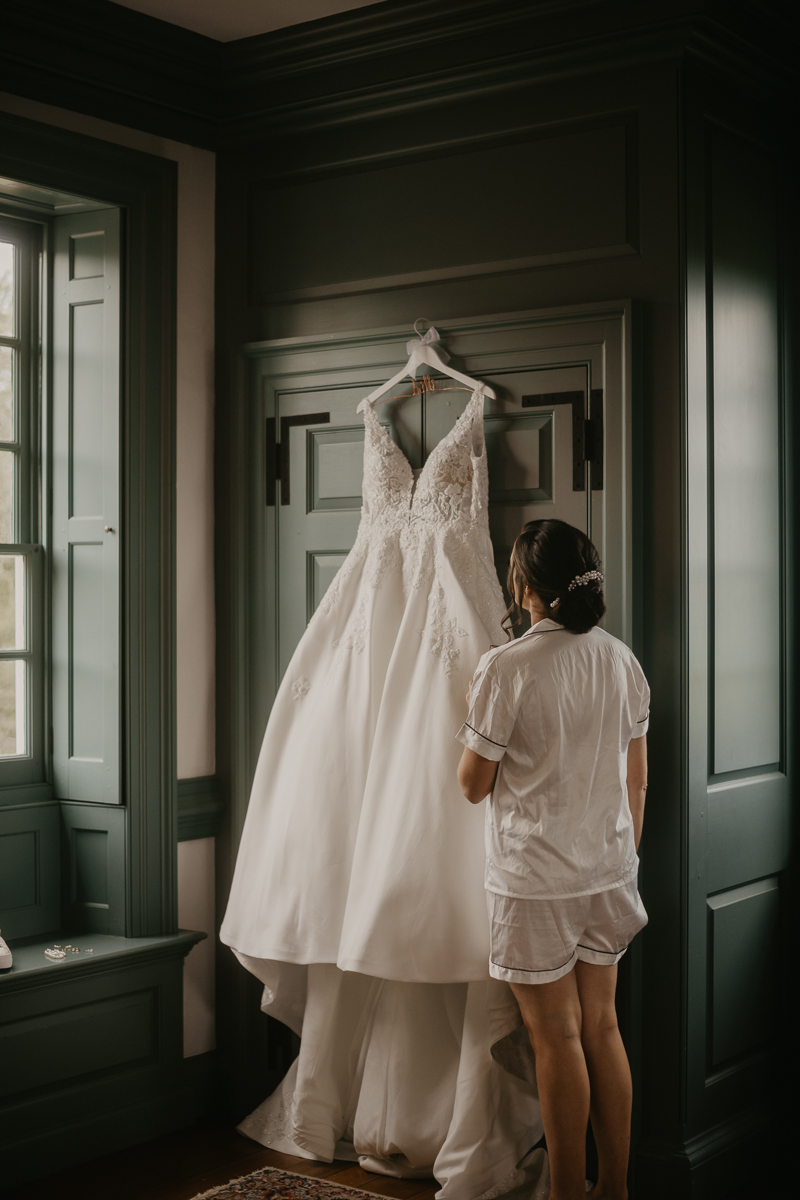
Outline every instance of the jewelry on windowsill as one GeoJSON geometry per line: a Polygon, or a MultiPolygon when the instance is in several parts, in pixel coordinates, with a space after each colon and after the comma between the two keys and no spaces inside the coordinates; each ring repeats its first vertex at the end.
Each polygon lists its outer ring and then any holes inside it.
{"type": "Polygon", "coordinates": [[[56,944],[51,948],[45,948],[44,955],[52,961],[61,961],[67,957],[67,952],[78,954],[82,953],[89,954],[93,954],[93,949],[89,948],[83,950],[70,944],[63,945],[56,944]]]}

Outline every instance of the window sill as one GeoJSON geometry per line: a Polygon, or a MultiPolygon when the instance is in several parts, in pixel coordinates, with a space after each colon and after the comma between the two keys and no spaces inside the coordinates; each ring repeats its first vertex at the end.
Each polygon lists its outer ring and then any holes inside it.
{"type": "Polygon", "coordinates": [[[48,939],[21,939],[9,944],[13,957],[13,967],[0,973],[0,996],[20,988],[54,984],[68,976],[72,979],[101,974],[130,965],[138,965],[160,959],[187,955],[196,943],[207,937],[203,932],[181,930],[177,934],[153,937],[127,938],[103,934],[57,935],[48,939]],[[65,959],[57,961],[48,960],[44,954],[45,948],[52,947],[54,942],[62,946],[70,943],[83,951],[77,955],[68,951],[65,959]]]}

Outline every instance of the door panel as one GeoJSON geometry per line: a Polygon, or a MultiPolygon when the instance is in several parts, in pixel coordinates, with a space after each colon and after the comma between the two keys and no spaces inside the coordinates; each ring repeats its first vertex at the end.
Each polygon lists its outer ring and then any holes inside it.
{"type": "MultiPolygon", "coordinates": [[[[505,588],[511,549],[516,536],[528,521],[556,517],[589,532],[587,490],[575,491],[573,484],[573,408],[571,403],[531,404],[531,397],[557,396],[585,390],[587,373],[585,366],[548,370],[537,366],[534,370],[504,373],[497,397],[487,412],[485,423],[490,479],[490,529],[499,577],[505,588]]],[[[530,623],[526,614],[516,633],[524,632],[530,623]]],[[[581,420],[589,415],[585,408],[581,420]]]]}
{"type": "MultiPolygon", "coordinates": [[[[791,714],[791,532],[785,483],[791,448],[786,443],[785,359],[780,334],[785,317],[782,281],[780,168],[770,151],[703,116],[692,128],[688,151],[692,183],[687,210],[687,362],[686,493],[687,643],[690,649],[686,719],[688,782],[686,817],[686,1136],[717,1127],[763,1101],[770,1073],[781,1068],[779,1004],[775,992],[775,948],[785,937],[782,912],[793,886],[790,874],[793,811],[791,714]],[[741,596],[755,596],[755,618],[742,622],[741,596]]],[[[714,107],[705,96],[696,112],[714,107]]]]}

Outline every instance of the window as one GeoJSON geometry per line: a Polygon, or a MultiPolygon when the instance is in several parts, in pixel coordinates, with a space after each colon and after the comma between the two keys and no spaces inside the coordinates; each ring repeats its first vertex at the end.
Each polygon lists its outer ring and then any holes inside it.
{"type": "Polygon", "coordinates": [[[173,932],[174,926],[174,672],[173,447],[175,340],[175,211],[177,168],[174,162],[0,115],[0,241],[3,245],[3,347],[11,377],[5,377],[5,424],[0,430],[0,458],[7,482],[3,512],[12,529],[1,534],[0,559],[8,559],[3,577],[0,667],[5,673],[5,741],[0,750],[0,927],[8,940],[60,929],[67,936],[83,931],[140,936],[173,932]],[[24,162],[30,177],[21,182],[8,167],[24,162]],[[66,189],[81,183],[85,194],[66,189]]]}
{"type": "Polygon", "coordinates": [[[0,784],[28,783],[43,777],[43,690],[42,686],[43,644],[42,601],[43,579],[39,505],[38,436],[40,337],[40,225],[0,216],[0,784]]]}

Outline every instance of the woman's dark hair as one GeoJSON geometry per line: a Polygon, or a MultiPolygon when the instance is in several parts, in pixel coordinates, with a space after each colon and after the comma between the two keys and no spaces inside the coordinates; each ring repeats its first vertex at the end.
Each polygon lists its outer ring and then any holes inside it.
{"type": "Polygon", "coordinates": [[[583,532],[561,520],[545,519],[527,523],[515,541],[511,556],[507,586],[513,601],[502,622],[510,638],[512,629],[520,623],[522,617],[521,606],[526,585],[537,595],[551,618],[573,633],[584,633],[596,626],[606,611],[601,578],[592,577],[570,589],[570,584],[589,573],[601,571],[601,561],[595,546],[583,532]]]}

